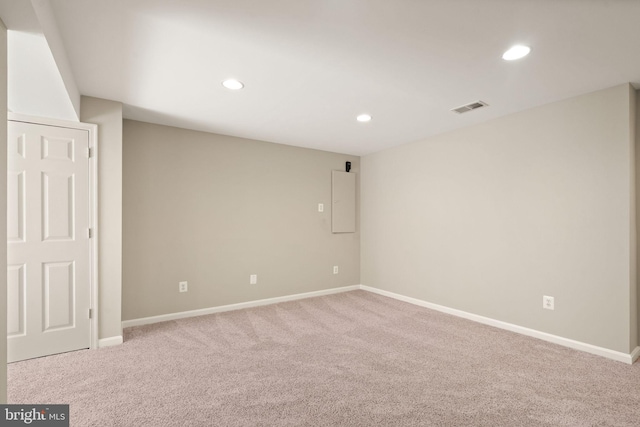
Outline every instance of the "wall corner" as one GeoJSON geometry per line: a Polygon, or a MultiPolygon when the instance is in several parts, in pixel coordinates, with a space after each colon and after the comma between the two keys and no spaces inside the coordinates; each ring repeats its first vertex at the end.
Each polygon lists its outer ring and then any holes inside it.
{"type": "Polygon", "coordinates": [[[631,216],[634,221],[631,228],[632,236],[632,253],[634,256],[631,274],[630,311],[630,349],[632,350],[640,344],[640,328],[638,314],[640,311],[640,283],[638,282],[637,267],[640,263],[640,254],[638,250],[638,224],[640,224],[640,210],[638,206],[640,199],[638,193],[640,186],[640,92],[629,85],[630,133],[631,148],[633,153],[632,160],[633,181],[632,201],[632,208],[635,209],[635,214],[631,216]]]}
{"type": "Polygon", "coordinates": [[[99,339],[122,335],[122,155],[123,145],[122,128],[123,124],[122,103],[103,99],[82,96],[80,109],[82,122],[98,125],[98,150],[98,213],[99,217],[98,232],[100,237],[98,261],[99,291],[99,339]]]}

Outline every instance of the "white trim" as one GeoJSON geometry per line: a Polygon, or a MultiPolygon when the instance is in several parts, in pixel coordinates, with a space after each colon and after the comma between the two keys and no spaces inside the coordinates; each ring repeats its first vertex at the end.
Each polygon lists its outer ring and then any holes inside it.
{"type": "Polygon", "coordinates": [[[90,244],[91,256],[91,305],[92,309],[91,338],[91,348],[95,349],[100,347],[99,342],[99,318],[100,314],[99,305],[99,241],[100,235],[99,220],[99,201],[98,172],[98,152],[99,154],[98,127],[96,124],[86,124],[89,128],[89,144],[90,154],[89,163],[90,207],[91,211],[90,216],[90,226],[92,231],[92,235],[90,244]]]}
{"type": "Polygon", "coordinates": [[[69,128],[76,129],[82,129],[89,130],[93,125],[80,122],[70,121],[58,119],[27,115],[18,113],[8,112],[8,120],[13,121],[22,122],[45,125],[57,127],[69,128]]]}
{"type": "Polygon", "coordinates": [[[99,231],[98,220],[98,126],[93,124],[41,117],[31,116],[12,112],[8,112],[7,117],[9,121],[30,123],[50,126],[84,130],[88,132],[89,147],[91,150],[91,157],[89,161],[90,216],[89,225],[93,229],[92,241],[90,247],[90,302],[92,313],[92,317],[90,320],[90,349],[100,348],[99,337],[99,304],[98,247],[99,231]]]}
{"type": "Polygon", "coordinates": [[[361,285],[353,285],[344,287],[310,292],[279,297],[251,301],[227,305],[161,315],[142,318],[123,321],[121,326],[124,328],[186,318],[235,310],[274,304],[284,302],[339,293],[361,289],[361,285]]]}
{"type": "Polygon", "coordinates": [[[98,347],[101,348],[120,345],[123,343],[123,336],[120,335],[102,339],[100,339],[98,343],[98,347]]]}
{"type": "MultiPolygon", "coordinates": [[[[631,354],[624,353],[558,336],[478,315],[379,289],[363,285],[355,285],[343,287],[291,295],[195,310],[122,321],[122,328],[144,325],[210,314],[255,307],[308,298],[351,291],[359,289],[459,317],[469,320],[539,339],[620,362],[631,364],[640,358],[640,346],[636,347],[631,354]]],[[[105,340],[114,340],[112,345],[121,344],[115,341],[116,336],[105,340]]],[[[100,347],[105,346],[101,338],[100,347]]]]}
{"type": "Polygon", "coordinates": [[[474,314],[440,305],[409,297],[383,290],[362,285],[360,285],[360,289],[416,305],[477,322],[483,324],[514,332],[560,345],[629,364],[632,364],[640,355],[640,347],[638,347],[630,354],[624,353],[550,334],[520,326],[474,314]]]}

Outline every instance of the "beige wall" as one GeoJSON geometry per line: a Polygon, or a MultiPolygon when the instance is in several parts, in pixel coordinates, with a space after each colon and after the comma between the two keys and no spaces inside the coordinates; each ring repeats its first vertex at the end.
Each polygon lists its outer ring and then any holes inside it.
{"type": "Polygon", "coordinates": [[[362,284],[625,353],[635,346],[630,323],[638,304],[630,304],[636,283],[630,280],[634,270],[633,242],[633,142],[631,138],[629,85],[623,85],[529,110],[410,144],[362,157],[362,284]],[[555,311],[542,310],[542,295],[555,296],[555,311]]]}
{"type": "Polygon", "coordinates": [[[359,284],[359,233],[331,234],[331,170],[344,170],[345,161],[351,161],[353,173],[359,173],[359,158],[351,156],[124,120],[124,239],[123,321],[132,319],[359,284]],[[178,281],[188,281],[189,292],[178,293],[178,281]],[[249,285],[249,274],[258,274],[258,285],[249,285]],[[325,212],[317,212],[317,203],[325,203],[325,212]],[[333,265],[339,265],[339,275],[332,275],[333,265]]]}
{"type": "Polygon", "coordinates": [[[98,218],[99,260],[99,339],[122,336],[121,318],[122,266],[122,103],[83,96],[81,100],[81,122],[98,124],[98,144],[99,148],[98,159],[99,211],[98,218]]]}
{"type": "MultiPolygon", "coordinates": [[[[7,112],[7,30],[2,21],[0,19],[0,114],[6,120],[0,120],[0,143],[4,148],[0,150],[0,194],[0,224],[7,224],[7,218],[6,213],[7,209],[6,203],[7,199],[6,189],[7,185],[6,179],[7,175],[7,120],[6,122],[7,112]]],[[[7,386],[7,347],[6,336],[7,326],[6,322],[7,310],[7,279],[6,262],[7,258],[6,245],[0,245],[0,331],[4,331],[4,338],[0,340],[0,403],[5,403],[7,398],[6,390],[7,386]]],[[[0,227],[0,241],[6,241],[6,227],[0,227]]]]}

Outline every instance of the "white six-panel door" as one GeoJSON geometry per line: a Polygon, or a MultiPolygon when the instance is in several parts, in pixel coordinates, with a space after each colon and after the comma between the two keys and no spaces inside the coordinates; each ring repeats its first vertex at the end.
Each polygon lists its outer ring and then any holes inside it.
{"type": "Polygon", "coordinates": [[[88,131],[28,123],[8,121],[8,257],[8,361],[10,362],[90,347],[90,243],[88,229],[90,221],[88,131]]]}

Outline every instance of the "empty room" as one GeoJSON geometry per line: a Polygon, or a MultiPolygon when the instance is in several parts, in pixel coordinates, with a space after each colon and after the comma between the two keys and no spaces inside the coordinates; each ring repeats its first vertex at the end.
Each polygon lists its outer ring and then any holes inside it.
{"type": "Polygon", "coordinates": [[[0,130],[6,149],[0,160],[0,219],[7,244],[0,256],[0,328],[8,331],[0,346],[0,426],[640,426],[640,340],[637,225],[640,153],[640,0],[0,0],[0,104],[7,117],[0,130]]]}

